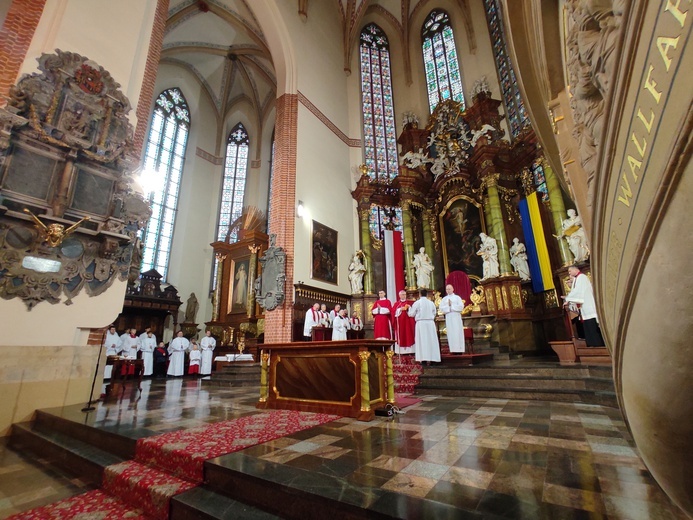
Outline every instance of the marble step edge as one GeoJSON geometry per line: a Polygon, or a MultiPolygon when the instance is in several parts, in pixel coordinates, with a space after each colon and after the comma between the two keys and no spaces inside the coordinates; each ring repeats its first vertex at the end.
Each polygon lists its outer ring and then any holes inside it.
{"type": "Polygon", "coordinates": [[[33,425],[34,430],[46,433],[54,431],[68,435],[84,443],[107,451],[125,460],[134,459],[137,439],[100,429],[88,424],[81,423],[52,413],[48,410],[36,410],[33,425]]]}
{"type": "Polygon", "coordinates": [[[456,518],[483,519],[481,514],[422,498],[411,496],[406,497],[406,504],[411,510],[399,503],[401,497],[396,493],[378,488],[364,487],[348,484],[338,477],[263,460],[240,452],[205,461],[206,486],[218,493],[226,494],[232,498],[239,498],[235,494],[241,494],[245,502],[289,520],[322,520],[327,517],[352,520],[426,518],[456,518]],[[371,504],[368,508],[361,506],[365,500],[371,504]],[[371,493],[379,496],[370,497],[371,493]]]}
{"type": "Polygon", "coordinates": [[[496,380],[519,381],[587,381],[595,378],[574,376],[560,376],[524,375],[488,375],[466,374],[460,374],[457,370],[452,374],[442,373],[444,374],[431,374],[426,369],[420,378],[443,379],[478,380],[496,380]]]}
{"type": "Polygon", "coordinates": [[[511,370],[499,370],[478,365],[468,366],[459,365],[457,366],[432,364],[432,365],[423,367],[424,373],[431,375],[441,375],[448,374],[463,377],[482,377],[505,378],[521,378],[525,379],[529,378],[560,379],[587,379],[591,377],[589,373],[586,369],[548,370],[523,371],[511,370]]]}
{"type": "Polygon", "coordinates": [[[9,441],[9,447],[21,453],[30,452],[39,458],[48,460],[51,465],[66,473],[68,473],[97,486],[102,484],[104,469],[108,466],[124,461],[121,457],[75,438],[69,435],[58,432],[47,433],[35,430],[30,423],[17,423],[12,425],[12,430],[9,441]]]}
{"type": "Polygon", "coordinates": [[[542,379],[536,380],[523,380],[519,379],[513,380],[493,378],[489,379],[455,378],[442,377],[430,378],[424,376],[419,378],[419,386],[440,386],[448,388],[454,388],[461,385],[465,387],[482,389],[487,388],[528,389],[539,389],[547,391],[552,390],[581,390],[586,389],[585,381],[581,380],[546,380],[542,379]]]}
{"type": "Polygon", "coordinates": [[[171,500],[170,520],[235,520],[239,518],[246,520],[279,520],[281,517],[252,506],[212,490],[203,485],[174,496],[171,500]]]}
{"type": "Polygon", "coordinates": [[[618,408],[617,398],[614,392],[587,390],[572,390],[513,388],[479,388],[457,387],[441,387],[418,385],[415,391],[415,395],[426,395],[427,390],[438,395],[468,397],[491,397],[523,400],[570,401],[581,402],[591,404],[598,404],[618,408]]]}

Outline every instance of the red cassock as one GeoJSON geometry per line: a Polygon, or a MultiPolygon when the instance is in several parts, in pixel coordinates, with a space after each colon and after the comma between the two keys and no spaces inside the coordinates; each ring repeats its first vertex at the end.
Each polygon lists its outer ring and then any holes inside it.
{"type": "Polygon", "coordinates": [[[399,300],[394,304],[392,314],[395,334],[395,338],[399,347],[411,347],[415,342],[415,322],[414,318],[410,317],[407,312],[408,308],[412,306],[414,301],[407,300],[403,301],[399,300]],[[400,308],[402,309],[397,317],[398,312],[397,312],[400,308]]]}
{"type": "Polygon", "coordinates": [[[377,339],[383,338],[392,339],[392,329],[391,325],[392,313],[392,305],[390,301],[386,299],[379,299],[373,304],[372,311],[378,310],[378,313],[374,313],[374,338],[377,339]],[[380,313],[380,309],[386,309],[390,312],[383,314],[380,313]]]}

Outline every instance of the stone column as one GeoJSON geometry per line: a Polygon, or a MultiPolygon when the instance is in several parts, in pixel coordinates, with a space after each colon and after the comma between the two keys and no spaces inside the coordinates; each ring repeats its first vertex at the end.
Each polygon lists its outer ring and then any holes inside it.
{"type": "Polygon", "coordinates": [[[361,248],[365,256],[366,272],[364,278],[364,294],[373,294],[374,280],[372,262],[372,250],[371,237],[369,225],[370,210],[366,209],[359,210],[359,224],[361,236],[361,248]]]}
{"type": "Polygon", "coordinates": [[[489,199],[487,195],[483,201],[483,206],[486,229],[489,235],[492,231],[491,227],[492,221],[489,199]]]}
{"type": "Polygon", "coordinates": [[[411,222],[410,203],[407,201],[402,201],[402,223],[404,239],[404,251],[405,259],[406,279],[409,290],[415,290],[417,287],[416,279],[412,264],[414,252],[414,245],[413,232],[411,226],[411,222]]]}
{"type": "Polygon", "coordinates": [[[218,321],[220,312],[221,296],[223,272],[223,265],[226,255],[217,252],[215,256],[217,261],[216,274],[216,281],[212,301],[213,299],[213,304],[212,321],[218,321]]]}
{"type": "Polygon", "coordinates": [[[254,284],[257,274],[258,252],[261,246],[252,244],[248,246],[251,253],[249,265],[248,283],[250,287],[247,294],[247,315],[250,319],[255,317],[256,303],[256,298],[254,284]]]}
{"type": "Polygon", "coordinates": [[[489,209],[491,220],[490,227],[492,231],[492,236],[496,239],[498,247],[498,257],[501,276],[512,274],[513,270],[510,261],[509,250],[504,225],[500,199],[497,185],[499,174],[489,174],[484,180],[486,183],[489,202],[489,209]]]}
{"type": "MultiPolygon", "coordinates": [[[[562,193],[559,181],[548,162],[542,157],[537,161],[543,166],[551,209],[551,213],[555,231],[555,235],[560,236],[562,233],[562,222],[567,216],[562,193]]],[[[572,263],[574,258],[568,246],[567,241],[563,238],[559,238],[558,242],[561,261],[564,266],[572,263]]]]}
{"type": "MultiPolygon", "coordinates": [[[[433,254],[436,250],[433,243],[431,221],[432,216],[430,211],[424,210],[422,213],[422,223],[424,247],[432,260],[437,255],[433,254]]],[[[433,291],[437,286],[436,279],[439,278],[440,271],[434,270],[431,277],[431,285],[430,287],[433,291]]]]}

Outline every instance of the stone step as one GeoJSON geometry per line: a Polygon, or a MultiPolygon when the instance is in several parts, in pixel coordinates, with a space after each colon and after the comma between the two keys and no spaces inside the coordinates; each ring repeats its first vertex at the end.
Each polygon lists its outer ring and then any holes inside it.
{"type": "Polygon", "coordinates": [[[50,432],[40,431],[33,428],[31,423],[19,423],[13,424],[9,442],[10,448],[21,453],[31,452],[36,458],[44,459],[50,464],[71,475],[87,481],[96,486],[101,486],[104,470],[107,466],[124,461],[121,457],[80,440],[70,435],[55,431],[50,432]]]}
{"type": "Polygon", "coordinates": [[[440,395],[456,397],[471,397],[524,400],[535,400],[569,402],[579,402],[589,404],[595,404],[618,408],[615,392],[610,392],[583,390],[569,390],[521,388],[480,388],[460,387],[452,388],[429,385],[419,385],[416,390],[415,395],[440,395]]]}
{"type": "Polygon", "coordinates": [[[353,520],[363,519],[452,518],[482,520],[483,514],[410,495],[403,499],[387,490],[362,484],[346,483],[339,475],[293,467],[289,470],[284,465],[247,455],[241,451],[206,461],[205,465],[206,487],[216,492],[245,502],[289,520],[322,520],[328,517],[353,520]]]}
{"type": "Polygon", "coordinates": [[[491,366],[454,367],[443,365],[432,365],[430,366],[424,366],[424,375],[443,375],[471,377],[476,376],[482,376],[502,378],[528,378],[533,377],[565,379],[574,379],[591,377],[588,367],[563,367],[559,366],[551,367],[523,367],[511,366],[507,367],[491,366]]]}
{"type": "Polygon", "coordinates": [[[62,408],[57,408],[54,412],[50,410],[36,410],[32,428],[37,431],[45,433],[55,432],[64,434],[85,443],[107,451],[123,459],[134,459],[137,439],[128,437],[102,429],[96,429],[88,424],[88,416],[84,414],[85,422],[78,422],[67,417],[59,415],[62,408]]]}
{"type": "Polygon", "coordinates": [[[278,520],[282,517],[272,514],[221,494],[216,493],[204,486],[200,486],[175,496],[171,500],[170,520],[235,520],[241,518],[247,520],[278,520]]]}
{"type": "Polygon", "coordinates": [[[452,388],[456,387],[477,388],[498,388],[517,389],[568,390],[583,390],[586,388],[584,379],[567,379],[532,377],[499,378],[490,376],[449,376],[445,375],[437,376],[432,376],[425,373],[419,379],[419,387],[443,387],[452,388]]]}

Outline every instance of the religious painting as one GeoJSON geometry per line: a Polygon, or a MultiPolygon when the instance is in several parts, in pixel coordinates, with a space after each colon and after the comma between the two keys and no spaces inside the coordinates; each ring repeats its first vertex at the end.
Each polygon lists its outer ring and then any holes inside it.
{"type": "Polygon", "coordinates": [[[463,271],[469,276],[478,280],[483,276],[483,260],[476,254],[480,247],[481,240],[479,234],[484,231],[483,213],[479,204],[464,196],[460,196],[451,200],[439,216],[442,239],[445,273],[446,277],[451,271],[463,271]]]}
{"type": "Polygon", "coordinates": [[[248,277],[249,273],[249,258],[232,260],[231,271],[231,289],[228,295],[229,299],[228,304],[229,314],[238,313],[247,311],[247,305],[248,289],[250,281],[248,277]]]}
{"type": "Polygon", "coordinates": [[[312,220],[311,247],[312,253],[311,278],[321,281],[333,284],[338,284],[338,232],[312,220]]]}

